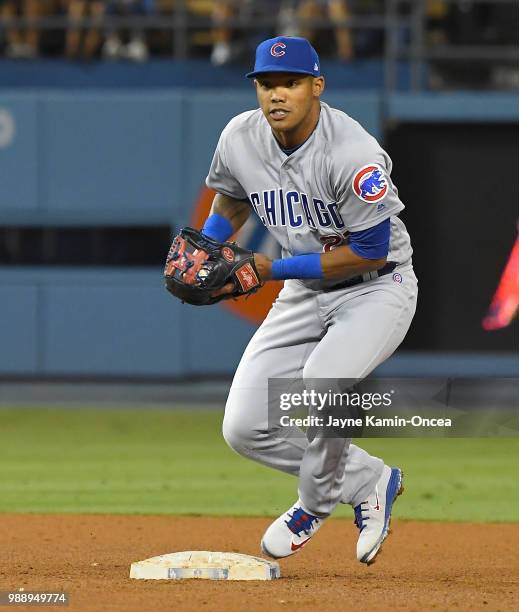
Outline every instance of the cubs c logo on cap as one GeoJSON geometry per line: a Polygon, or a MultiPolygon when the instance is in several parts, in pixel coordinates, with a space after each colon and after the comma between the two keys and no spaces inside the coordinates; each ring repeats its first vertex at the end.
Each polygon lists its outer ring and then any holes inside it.
{"type": "Polygon", "coordinates": [[[277,42],[272,45],[272,46],[270,50],[271,55],[275,57],[280,57],[286,54],[287,53],[283,50],[286,49],[286,44],[282,42],[277,42]]]}
{"type": "Polygon", "coordinates": [[[355,173],[352,183],[352,187],[355,194],[363,201],[369,203],[374,203],[383,199],[387,193],[388,189],[388,183],[383,170],[378,164],[370,164],[363,167],[355,173]]]}

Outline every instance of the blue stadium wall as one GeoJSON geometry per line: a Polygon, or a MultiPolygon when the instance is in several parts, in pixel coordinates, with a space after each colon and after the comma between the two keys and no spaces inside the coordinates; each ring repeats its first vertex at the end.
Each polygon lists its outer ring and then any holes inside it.
{"type": "MultiPolygon", "coordinates": [[[[4,225],[136,225],[169,224],[173,229],[188,222],[220,132],[229,118],[256,105],[251,90],[159,89],[148,90],[0,90],[0,223],[4,225]]],[[[201,373],[232,374],[245,345],[254,332],[255,327],[220,307],[200,310],[184,306],[169,297],[162,286],[161,269],[7,267],[0,267],[0,376],[183,376],[201,373]]],[[[386,100],[378,93],[348,93],[333,89],[324,100],[356,117],[374,136],[381,138],[386,121],[519,121],[519,98],[512,96],[459,95],[455,96],[399,94],[386,100]]],[[[428,363],[452,373],[456,363],[467,363],[467,357],[447,359],[431,357],[428,363]]],[[[519,359],[514,355],[505,362],[493,361],[496,371],[506,365],[510,374],[519,372],[519,359]]],[[[403,355],[394,371],[411,373],[415,358],[403,355]]],[[[475,368],[490,374],[488,363],[471,356],[475,368]]]]}

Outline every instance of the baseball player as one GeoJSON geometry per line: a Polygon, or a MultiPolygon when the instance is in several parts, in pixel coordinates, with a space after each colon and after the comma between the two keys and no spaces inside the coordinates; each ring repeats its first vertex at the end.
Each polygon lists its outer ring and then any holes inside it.
{"type": "MultiPolygon", "coordinates": [[[[261,541],[264,552],[278,559],[295,553],[312,538],[339,502],[352,504],[359,533],[356,558],[363,563],[371,563],[387,535],[393,502],[402,489],[402,473],[342,437],[307,437],[268,422],[268,378],[315,379],[363,379],[394,352],[407,333],[416,308],[417,281],[412,268],[410,238],[398,215],[404,207],[390,178],[392,163],[385,151],[353,118],[319,101],[325,85],[317,52],[304,37],[279,37],[263,41],[257,48],[254,70],[246,76],[254,80],[260,108],[233,117],[221,134],[206,182],[217,193],[202,233],[218,241],[225,241],[254,213],[282,246],[282,258],[274,260],[255,252],[254,263],[261,280],[284,279],[282,291],[246,349],[233,380],[225,410],[223,434],[228,444],[243,456],[299,477],[298,500],[268,528],[261,541]]],[[[232,283],[219,291],[232,291],[232,283]]]]}

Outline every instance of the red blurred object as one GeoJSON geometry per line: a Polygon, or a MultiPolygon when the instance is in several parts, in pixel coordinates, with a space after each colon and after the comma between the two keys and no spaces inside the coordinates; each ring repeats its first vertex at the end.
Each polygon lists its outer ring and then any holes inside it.
{"type": "Polygon", "coordinates": [[[509,325],[519,310],[519,235],[518,235],[495,294],[489,308],[489,312],[482,322],[483,328],[488,331],[504,328],[509,325]]]}

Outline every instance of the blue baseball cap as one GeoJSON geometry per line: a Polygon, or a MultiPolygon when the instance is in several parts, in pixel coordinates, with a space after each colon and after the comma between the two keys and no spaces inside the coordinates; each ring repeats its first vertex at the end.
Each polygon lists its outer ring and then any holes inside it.
{"type": "Polygon", "coordinates": [[[264,73],[280,72],[287,73],[298,73],[311,75],[316,77],[320,76],[320,61],[317,53],[309,41],[301,37],[290,37],[280,36],[260,42],[256,50],[256,56],[254,70],[246,75],[248,79],[264,73]]]}

